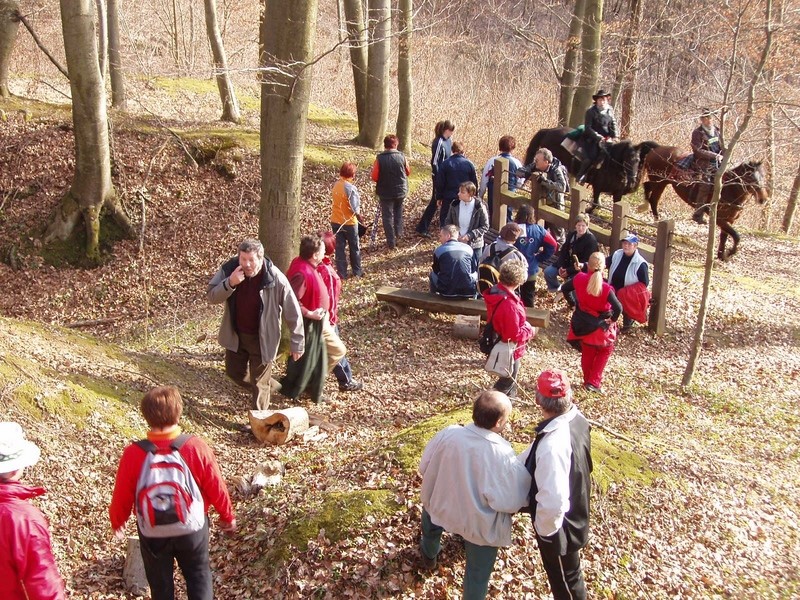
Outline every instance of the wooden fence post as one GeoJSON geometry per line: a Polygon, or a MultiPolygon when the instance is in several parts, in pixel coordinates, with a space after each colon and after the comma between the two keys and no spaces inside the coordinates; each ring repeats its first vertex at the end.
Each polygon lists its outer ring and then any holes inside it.
{"type": "Polygon", "coordinates": [[[672,256],[672,244],[675,224],[673,219],[663,220],[658,223],[655,256],[653,260],[653,271],[652,298],[648,324],[648,328],[657,335],[662,335],[665,330],[665,313],[668,295],[670,267],[672,256]]]}
{"type": "Polygon", "coordinates": [[[583,212],[582,208],[584,196],[584,192],[576,186],[571,189],[571,199],[569,215],[569,222],[566,228],[569,232],[576,222],[577,215],[583,212]]]}
{"type": "Polygon", "coordinates": [[[494,172],[492,196],[493,202],[491,221],[490,225],[494,230],[498,231],[506,224],[507,214],[507,207],[502,193],[509,190],[508,180],[509,178],[509,163],[508,159],[497,157],[494,163],[494,172]]]}
{"type": "Polygon", "coordinates": [[[619,248],[620,242],[622,238],[622,232],[627,229],[627,225],[629,210],[629,205],[625,202],[621,201],[613,204],[611,232],[608,251],[609,255],[619,248]]]}

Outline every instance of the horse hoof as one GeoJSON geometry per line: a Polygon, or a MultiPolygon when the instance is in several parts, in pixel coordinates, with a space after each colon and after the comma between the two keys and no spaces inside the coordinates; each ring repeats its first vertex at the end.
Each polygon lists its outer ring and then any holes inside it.
{"type": "Polygon", "coordinates": [[[699,224],[703,225],[707,225],[708,223],[704,216],[702,215],[693,215],[692,217],[693,221],[699,224]]]}

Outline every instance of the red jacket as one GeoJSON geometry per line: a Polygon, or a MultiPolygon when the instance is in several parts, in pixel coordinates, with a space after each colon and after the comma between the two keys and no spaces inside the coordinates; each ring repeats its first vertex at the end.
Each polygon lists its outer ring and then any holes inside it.
{"type": "Polygon", "coordinates": [[[535,331],[526,318],[526,311],[521,299],[513,292],[500,283],[482,293],[487,309],[487,323],[490,319],[494,329],[503,341],[515,340],[517,346],[514,355],[515,360],[520,358],[524,355],[527,342],[534,337],[535,331]]]}
{"type": "Polygon", "coordinates": [[[293,259],[286,273],[293,290],[301,306],[309,312],[321,308],[329,312],[331,300],[321,275],[309,261],[298,256],[293,259]]]}
{"type": "Polygon", "coordinates": [[[329,257],[325,256],[322,261],[317,267],[317,270],[321,276],[329,295],[330,303],[329,318],[331,325],[336,325],[338,318],[338,303],[340,296],[342,285],[341,279],[332,265],[329,257]]]}
{"type": "Polygon", "coordinates": [[[41,511],[27,500],[45,494],[45,489],[40,487],[28,487],[16,481],[0,482],[0,597],[4,600],[57,600],[65,599],[64,584],[60,576],[52,553],[49,529],[47,522],[41,511]]]}
{"type": "MultiPolygon", "coordinates": [[[[180,453],[196,481],[203,497],[206,514],[210,505],[214,506],[223,522],[230,523],[235,519],[228,491],[213,453],[209,446],[199,437],[193,436],[180,448],[180,453]]],[[[128,520],[134,505],[137,481],[146,456],[145,451],[136,444],[130,444],[124,450],[120,461],[109,511],[112,528],[116,530],[122,528],[128,520]]],[[[168,448],[171,441],[181,434],[180,427],[166,434],[149,432],[147,438],[160,448],[168,448]]]]}

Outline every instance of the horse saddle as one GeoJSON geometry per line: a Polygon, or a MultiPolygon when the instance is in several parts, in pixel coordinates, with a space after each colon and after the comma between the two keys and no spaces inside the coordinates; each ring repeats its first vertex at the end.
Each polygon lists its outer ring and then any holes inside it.
{"type": "Polygon", "coordinates": [[[669,175],[669,179],[678,182],[687,182],[697,180],[697,175],[693,169],[694,161],[694,154],[690,152],[680,156],[678,160],[674,164],[669,175]]]}

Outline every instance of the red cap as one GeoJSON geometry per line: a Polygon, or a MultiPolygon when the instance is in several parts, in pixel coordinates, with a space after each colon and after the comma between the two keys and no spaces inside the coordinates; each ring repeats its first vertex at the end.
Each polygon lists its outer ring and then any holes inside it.
{"type": "Polygon", "coordinates": [[[537,388],[540,394],[545,397],[558,398],[566,396],[570,390],[570,382],[566,373],[559,369],[550,369],[542,372],[537,379],[537,388]]]}

